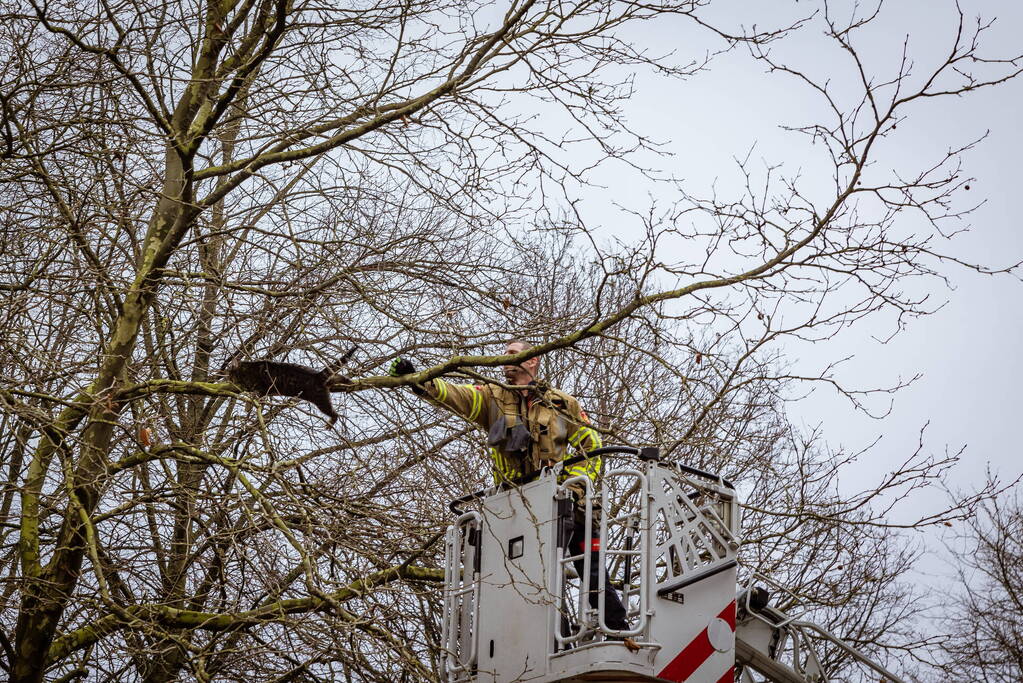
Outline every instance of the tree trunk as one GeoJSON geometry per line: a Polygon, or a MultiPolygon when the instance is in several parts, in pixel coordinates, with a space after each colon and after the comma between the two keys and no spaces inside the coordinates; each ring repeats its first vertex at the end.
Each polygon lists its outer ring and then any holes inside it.
{"type": "MultiPolygon", "coordinates": [[[[159,272],[172,250],[166,242],[168,235],[181,233],[180,222],[187,219],[184,209],[187,189],[181,157],[169,146],[166,153],[167,170],[162,194],[150,225],[133,287],[128,293],[103,351],[103,361],[98,375],[87,392],[92,402],[86,425],[81,434],[79,455],[66,469],[73,469],[73,481],[64,482],[70,490],[69,503],[65,508],[56,548],[50,561],[35,577],[27,578],[15,632],[15,660],[11,674],[13,683],[36,683],[42,680],[48,650],[54,639],[58,626],[77,583],[86,549],[85,526],[79,515],[79,506],[88,516],[94,510],[103,487],[111,437],[123,406],[118,404],[113,397],[133,351],[143,319],[155,296],[159,272]]],[[[44,474],[50,463],[44,462],[39,464],[44,474]]],[[[34,458],[44,458],[38,448],[34,458]]],[[[61,454],[61,458],[70,458],[72,454],[61,454]]]]}

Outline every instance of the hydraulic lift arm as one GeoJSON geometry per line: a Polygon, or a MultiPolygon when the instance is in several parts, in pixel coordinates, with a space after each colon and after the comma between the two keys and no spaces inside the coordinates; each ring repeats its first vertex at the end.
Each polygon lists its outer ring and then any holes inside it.
{"type": "Polygon", "coordinates": [[[838,647],[860,663],[881,675],[886,683],[905,683],[902,679],[868,657],[851,645],[816,623],[793,618],[778,609],[767,605],[767,590],[758,587],[743,591],[737,598],[739,609],[736,624],[736,663],[744,668],[743,681],[754,681],[745,670],[753,670],[773,683],[825,683],[828,679],[814,648],[814,641],[826,641],[838,647]]]}

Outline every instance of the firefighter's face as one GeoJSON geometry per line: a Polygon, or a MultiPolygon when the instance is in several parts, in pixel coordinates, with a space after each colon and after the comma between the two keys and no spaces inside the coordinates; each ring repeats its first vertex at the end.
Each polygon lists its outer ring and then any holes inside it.
{"type": "MultiPolygon", "coordinates": [[[[505,378],[507,384],[516,385],[525,385],[532,381],[535,377],[539,362],[539,358],[535,357],[525,361],[519,365],[507,365],[503,366],[503,370],[505,378]]],[[[505,354],[513,354],[521,352],[525,349],[525,345],[518,343],[511,343],[506,346],[505,354]]]]}

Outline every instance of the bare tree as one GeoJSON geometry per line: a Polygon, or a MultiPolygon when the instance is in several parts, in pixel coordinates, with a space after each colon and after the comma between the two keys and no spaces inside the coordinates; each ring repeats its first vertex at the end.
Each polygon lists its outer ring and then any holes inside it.
{"type": "MultiPolygon", "coordinates": [[[[899,289],[906,278],[941,276],[947,223],[960,219],[958,149],[913,172],[884,174],[869,166],[910,105],[955,96],[1017,76],[1018,61],[983,57],[978,40],[986,26],[960,23],[948,58],[920,77],[904,62],[882,77],[867,75],[854,39],[877,13],[839,23],[827,13],[755,33],[711,25],[704,2],[367,3],[355,9],[281,0],[190,5],[155,1],[3,5],[0,161],[4,333],[0,358],[4,467],[0,636],[5,674],[19,682],[89,676],[99,680],[432,680],[436,670],[437,537],[445,522],[443,500],[485,481],[487,469],[468,430],[395,388],[445,374],[477,382],[509,358],[493,355],[493,346],[515,334],[542,342],[516,359],[542,353],[555,381],[581,395],[610,439],[663,444],[671,455],[751,484],[748,567],[784,574],[802,605],[824,611],[840,632],[893,653],[914,643],[891,627],[914,606],[892,581],[905,571],[906,555],[875,562],[897,527],[919,527],[965,517],[985,493],[910,519],[895,520],[883,501],[936,481],[951,461],[917,453],[861,494],[840,493],[835,480],[852,456],[829,453],[788,424],[782,407],[790,386],[833,381],[829,370],[805,377],[788,370],[779,349],[785,337],[826,338],[838,327],[876,312],[927,313],[924,301],[899,289]],[[800,129],[827,147],[834,172],[829,196],[811,200],[797,179],[770,174],[735,199],[682,197],[669,212],[638,217],[641,240],[608,246],[573,212],[572,193],[587,169],[564,150],[580,139],[599,160],[624,159],[651,144],[620,115],[632,71],[649,68],[676,79],[706,67],[704,58],[672,62],[630,43],[628,32],[650,20],[679,22],[802,82],[830,106],[830,118],[800,129]],[[331,384],[340,420],[332,431],[306,402],[265,400],[226,380],[224,369],[235,359],[274,358],[329,368],[354,343],[359,351],[331,384]],[[810,25],[821,26],[855,67],[853,104],[839,103],[829,86],[780,61],[769,46],[810,25]],[[380,366],[400,354],[426,362],[423,371],[402,379],[384,376],[380,366]],[[570,122],[564,136],[532,117],[531,103],[570,122]],[[926,233],[902,231],[897,219],[909,211],[925,216],[926,233]],[[837,554],[854,571],[810,561],[837,554]],[[683,240],[685,258],[669,255],[662,244],[683,240]],[[797,551],[808,559],[800,570],[786,565],[797,551]]],[[[872,393],[839,386],[859,406],[872,393]]]]}
{"type": "Polygon", "coordinates": [[[1023,672],[1023,580],[1023,513],[1018,495],[1013,498],[993,499],[985,505],[983,516],[971,521],[969,533],[960,540],[965,547],[959,556],[960,589],[953,607],[947,615],[947,626],[951,636],[943,643],[942,674],[957,680],[972,680],[988,682],[1006,682],[1019,680],[1023,672]]]}

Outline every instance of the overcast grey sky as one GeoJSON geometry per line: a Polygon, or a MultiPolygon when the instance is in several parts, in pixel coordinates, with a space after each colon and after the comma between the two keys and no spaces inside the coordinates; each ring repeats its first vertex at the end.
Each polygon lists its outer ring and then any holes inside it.
{"type": "MultiPolygon", "coordinates": [[[[851,486],[874,479],[890,462],[911,454],[926,423],[925,449],[936,453],[968,447],[954,480],[962,488],[980,487],[988,464],[1005,479],[1016,478],[1023,470],[1017,438],[1019,407],[1018,394],[1023,365],[1016,350],[1023,335],[1023,286],[1014,276],[983,276],[950,265],[945,271],[955,288],[949,291],[932,282],[933,303],[949,302],[933,316],[915,320],[890,342],[880,343],[892,330],[890,318],[860,323],[828,343],[788,345],[785,351],[807,371],[849,355],[838,376],[853,386],[882,386],[921,373],[922,379],[897,394],[890,417],[880,422],[854,412],[845,399],[824,388],[790,407],[790,415],[810,426],[822,422],[828,443],[854,451],[881,437],[881,442],[848,473],[851,486]]],[[[719,58],[707,72],[677,86],[650,76],[639,79],[628,116],[640,131],[667,142],[673,157],[655,162],[662,169],[685,180],[688,188],[735,187],[734,157],[752,156],[812,174],[822,166],[802,138],[780,130],[779,125],[805,123],[819,105],[793,78],[764,74],[763,66],[738,52],[719,58]]],[[[966,174],[976,178],[959,208],[984,200],[968,221],[973,229],[953,242],[955,255],[993,267],[1023,260],[1023,240],[1019,227],[1019,164],[1023,151],[1018,109],[1023,98],[1023,79],[956,100],[928,101],[916,106],[877,162],[884,169],[918,166],[989,131],[987,138],[964,156],[966,174]]],[[[907,32],[910,36],[909,51],[921,72],[947,52],[954,38],[957,18],[953,0],[903,0],[889,2],[875,26],[858,41],[868,67],[892,76],[907,32]]],[[[641,212],[659,192],[648,183],[609,167],[596,177],[611,190],[603,197],[590,197],[583,207],[585,217],[619,232],[630,220],[609,205],[609,199],[641,212]]],[[[997,20],[984,37],[984,53],[1005,57],[1023,51],[1023,3],[1007,0],[960,0],[969,22],[978,15],[997,20]]],[[[836,89],[849,74],[843,54],[822,41],[819,24],[793,38],[782,53],[819,76],[832,76],[836,89]]],[[[761,27],[782,19],[782,12],[803,12],[815,3],[756,3],[723,0],[715,6],[719,17],[741,12],[747,24],[758,21],[761,27]],[[751,19],[750,7],[763,14],[751,19]]],[[[682,54],[700,53],[689,32],[664,26],[643,36],[653,50],[676,48],[682,54]]]]}

